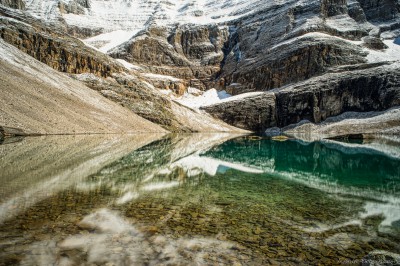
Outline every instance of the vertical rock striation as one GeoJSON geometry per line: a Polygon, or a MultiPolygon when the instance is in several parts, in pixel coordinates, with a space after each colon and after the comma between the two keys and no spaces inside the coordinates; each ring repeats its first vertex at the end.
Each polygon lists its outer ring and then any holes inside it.
{"type": "Polygon", "coordinates": [[[0,0],[0,5],[5,5],[3,6],[9,7],[15,9],[21,9],[21,10],[25,9],[25,5],[24,1],[20,0],[0,0]]]}
{"type": "Polygon", "coordinates": [[[9,19],[10,14],[5,10],[0,8],[0,15],[4,15],[0,19],[0,37],[5,41],[13,45],[22,51],[30,55],[40,61],[59,71],[69,73],[79,74],[80,73],[91,73],[103,77],[108,77],[113,73],[122,70],[121,66],[105,55],[87,47],[80,41],[67,35],[61,33],[56,29],[44,26],[39,23],[32,18],[26,18],[18,22],[12,15],[9,19]]]}
{"type": "Polygon", "coordinates": [[[121,58],[129,62],[143,64],[147,66],[151,72],[159,74],[172,76],[187,80],[187,85],[204,89],[210,87],[220,69],[220,63],[223,59],[224,55],[222,51],[223,46],[228,37],[227,30],[214,25],[200,26],[184,26],[175,27],[171,29],[160,27],[150,27],[149,29],[138,34],[128,42],[110,51],[109,55],[115,58],[121,58]]]}
{"type": "Polygon", "coordinates": [[[400,72],[399,66],[391,65],[362,70],[326,74],[295,85],[288,86],[280,90],[260,94],[256,96],[243,97],[238,99],[202,108],[214,116],[226,122],[241,128],[252,130],[260,132],[268,128],[276,126],[280,128],[306,120],[316,123],[320,123],[329,117],[352,111],[360,112],[379,111],[386,110],[392,107],[400,105],[400,72]]]}

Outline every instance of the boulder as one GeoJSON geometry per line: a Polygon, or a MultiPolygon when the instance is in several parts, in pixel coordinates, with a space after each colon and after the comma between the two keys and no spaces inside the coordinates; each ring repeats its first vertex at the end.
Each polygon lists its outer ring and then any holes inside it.
{"type": "Polygon", "coordinates": [[[388,46],[384,44],[382,40],[378,38],[370,36],[366,36],[368,37],[363,38],[364,43],[363,45],[368,48],[371,49],[376,50],[380,50],[387,49],[388,47],[388,46]]]}

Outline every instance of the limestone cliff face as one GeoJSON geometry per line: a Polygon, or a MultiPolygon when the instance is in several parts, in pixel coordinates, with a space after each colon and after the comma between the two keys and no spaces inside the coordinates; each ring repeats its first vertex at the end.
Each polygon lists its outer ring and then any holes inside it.
{"type": "Polygon", "coordinates": [[[322,0],[321,5],[321,12],[323,16],[330,17],[338,15],[347,14],[348,10],[347,4],[347,0],[322,0]]]}
{"type": "Polygon", "coordinates": [[[176,79],[172,82],[160,80],[153,81],[136,73],[130,72],[112,58],[85,46],[82,42],[63,33],[65,29],[60,29],[46,26],[33,18],[22,13],[14,13],[0,7],[0,21],[0,38],[58,71],[64,72],[83,82],[92,89],[97,91],[107,98],[127,108],[136,114],[161,126],[166,129],[175,132],[219,131],[235,131],[240,130],[215,119],[207,114],[200,113],[179,105],[157,91],[150,83],[161,86],[168,86],[179,94],[185,91],[187,84],[176,79]]]}
{"type": "Polygon", "coordinates": [[[399,2],[396,0],[360,0],[358,1],[363,9],[367,19],[374,20],[390,20],[395,19],[397,15],[399,12],[399,2]]]}
{"type": "Polygon", "coordinates": [[[17,16],[0,7],[0,15],[5,16],[0,18],[0,37],[17,48],[33,57],[57,70],[62,72],[78,74],[79,73],[92,73],[104,77],[110,76],[112,73],[120,71],[123,68],[104,55],[86,47],[83,43],[76,39],[63,34],[56,29],[44,26],[33,19],[33,18],[17,16]],[[21,20],[9,19],[10,16],[21,20]]]}
{"type": "MultiPolygon", "coordinates": [[[[154,73],[173,76],[186,80],[188,85],[202,89],[207,89],[213,87],[224,89],[233,94],[238,94],[246,92],[267,90],[280,87],[295,82],[301,81],[326,72],[328,68],[335,66],[356,64],[365,62],[365,55],[358,46],[349,44],[341,39],[359,40],[363,37],[368,35],[368,26],[361,26],[349,17],[349,6],[347,0],[325,0],[320,2],[316,1],[310,1],[306,3],[289,2],[285,4],[268,5],[259,11],[232,21],[223,26],[209,25],[188,25],[168,27],[152,26],[137,35],[128,42],[109,52],[112,57],[125,59],[129,62],[143,64],[149,67],[149,71],[154,73]],[[346,21],[346,27],[337,27],[334,20],[341,15],[346,21]]],[[[363,9],[359,6],[359,12],[363,13],[363,9]]]]}
{"type": "Polygon", "coordinates": [[[0,5],[4,5],[4,6],[16,9],[25,9],[25,3],[21,0],[0,0],[0,5]]]}
{"type": "Polygon", "coordinates": [[[90,8],[90,1],[88,0],[77,0],[75,1],[63,2],[59,2],[58,5],[59,8],[61,13],[63,14],[65,13],[69,14],[70,13],[78,15],[86,13],[85,12],[85,8],[90,8]]]}
{"type": "Polygon", "coordinates": [[[147,30],[140,33],[128,42],[120,46],[109,52],[110,56],[124,59],[129,62],[143,64],[147,66],[152,73],[172,76],[186,80],[188,85],[205,89],[210,87],[210,83],[213,82],[217,74],[220,70],[220,63],[224,57],[222,48],[228,37],[228,33],[226,28],[221,28],[215,25],[207,26],[181,26],[170,29],[161,27],[152,27],[147,30]]]}
{"type": "Polygon", "coordinates": [[[299,122],[304,119],[317,123],[323,121],[329,117],[338,115],[345,112],[354,111],[360,112],[379,111],[385,110],[391,107],[400,105],[400,72],[398,67],[392,68],[381,67],[368,70],[356,71],[348,73],[342,73],[329,75],[325,78],[311,82],[294,86],[291,90],[286,89],[276,94],[277,104],[277,112],[278,127],[282,127],[299,122]]]}
{"type": "MultiPolygon", "coordinates": [[[[263,91],[281,87],[284,85],[304,80],[319,74],[326,72],[329,67],[366,62],[360,47],[350,45],[342,40],[323,35],[310,35],[289,43],[277,46],[271,49],[257,61],[250,60],[242,63],[229,75],[224,77],[226,84],[235,84],[226,88],[228,92],[235,95],[241,93],[255,91],[263,91]]],[[[225,67],[224,71],[228,71],[225,67]]]]}
{"type": "Polygon", "coordinates": [[[119,8],[113,9],[107,18],[96,18],[94,14],[104,14],[110,3],[103,1],[74,0],[61,2],[43,0],[26,4],[40,17],[47,17],[49,12],[39,10],[42,3],[47,3],[51,14],[49,21],[39,22],[31,17],[15,15],[5,8],[1,8],[0,35],[3,39],[57,70],[72,74],[91,73],[110,80],[84,80],[90,87],[146,118],[174,131],[193,131],[193,127],[186,127],[184,120],[174,117],[173,109],[177,104],[154,92],[155,88],[148,90],[147,86],[170,90],[179,95],[184,94],[190,86],[203,90],[214,88],[236,95],[249,92],[272,92],[219,105],[204,108],[216,117],[239,127],[258,131],[277,126],[281,127],[307,119],[316,123],[346,111],[379,111],[398,105],[398,77],[391,67],[374,64],[377,54],[389,48],[381,39],[396,39],[400,32],[400,5],[398,0],[379,0],[263,1],[256,0],[242,1],[193,1],[193,5],[184,5],[184,1],[171,2],[139,0],[134,6],[128,1],[114,1],[119,8]],[[68,33],[76,37],[91,36],[117,29],[142,29],[128,41],[108,51],[109,57],[84,46],[82,42],[66,35],[68,33]],[[135,64],[130,73],[109,56],[135,64]],[[144,11],[140,16],[131,12],[134,8],[144,11]],[[119,72],[125,72],[133,78],[128,78],[119,72]],[[5,17],[16,18],[19,22],[5,17]]]}
{"type": "Polygon", "coordinates": [[[283,127],[306,120],[316,123],[323,121],[329,117],[351,111],[364,112],[385,110],[391,107],[400,105],[400,67],[391,65],[372,68],[367,70],[348,71],[337,73],[332,73],[303,82],[296,85],[292,85],[276,91],[263,93],[256,96],[251,96],[236,100],[205,107],[203,109],[226,122],[242,128],[261,131],[271,127],[283,127]]]}
{"type": "Polygon", "coordinates": [[[275,6],[269,10],[265,10],[264,16],[243,18],[232,26],[229,42],[225,46],[225,57],[221,74],[219,78],[224,80],[225,85],[231,93],[236,94],[252,91],[259,91],[277,88],[295,82],[301,81],[326,72],[328,68],[333,66],[357,64],[364,61],[364,55],[360,48],[342,41],[341,38],[353,40],[359,40],[368,34],[368,28],[360,25],[350,18],[347,1],[339,0],[326,0],[319,3],[311,1],[305,5],[290,4],[281,6],[275,6]],[[341,23],[345,23],[346,27],[337,27],[341,23]]]}

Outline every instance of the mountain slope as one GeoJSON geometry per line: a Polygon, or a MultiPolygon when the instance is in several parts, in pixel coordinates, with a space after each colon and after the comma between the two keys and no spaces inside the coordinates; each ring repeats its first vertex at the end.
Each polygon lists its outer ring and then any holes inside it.
{"type": "MultiPolygon", "coordinates": [[[[204,109],[217,118],[246,129],[263,130],[273,126],[284,127],[304,119],[317,123],[347,111],[383,111],[399,104],[395,99],[371,107],[373,86],[378,82],[382,99],[390,99],[392,93],[398,94],[397,81],[387,84],[381,74],[387,72],[397,77],[394,73],[400,64],[399,41],[395,39],[400,36],[400,2],[396,0],[377,1],[351,0],[274,1],[256,0],[191,0],[165,1],[141,0],[137,1],[125,0],[102,1],[98,0],[28,0],[24,2],[26,10],[19,13],[39,19],[46,29],[41,29],[40,37],[49,29],[52,33],[51,40],[67,39],[76,46],[61,45],[49,54],[42,50],[42,41],[35,44],[41,52],[40,59],[50,65],[55,61],[64,58],[61,51],[66,50],[71,56],[65,60],[73,65],[68,69],[60,69],[58,63],[51,67],[73,74],[92,73],[101,76],[99,81],[94,78],[74,77],[82,80],[90,87],[112,100],[122,104],[143,117],[174,131],[219,130],[220,121],[204,115],[204,109]],[[228,104],[192,110],[183,108],[175,99],[193,92],[198,95],[211,88],[237,95],[246,93],[271,91],[279,98],[255,103],[252,97],[243,96],[237,106],[227,109],[228,104]],[[353,77],[368,76],[364,93],[360,88],[364,85],[353,77]],[[76,63],[75,57],[80,59],[83,53],[91,56],[89,61],[84,58],[84,64],[76,63]],[[329,91],[329,99],[340,102],[334,105],[320,97],[329,91]],[[88,47],[80,49],[82,44],[71,36],[83,38],[88,47]],[[93,59],[104,71],[99,71],[88,62],[93,59]],[[191,122],[200,121],[206,116],[207,126],[191,122]],[[298,91],[304,84],[311,84],[311,88],[298,91]],[[333,83],[329,81],[329,76],[335,76],[333,83]],[[117,60],[98,54],[105,53],[117,60]],[[374,72],[380,66],[378,73],[374,72]]],[[[21,27],[17,26],[9,31],[5,30],[4,39],[28,53],[35,49],[30,50],[19,40],[21,27]]],[[[31,42],[34,34],[29,34],[27,42],[31,42]]],[[[8,24],[15,26],[14,22],[7,18],[8,24]]],[[[34,21],[32,17],[24,21],[34,21]]]]}
{"type": "Polygon", "coordinates": [[[55,134],[109,133],[161,132],[166,132],[162,128],[134,114],[128,110],[108,100],[96,92],[45,65],[23,53],[14,47],[0,40],[0,87],[2,94],[0,98],[0,124],[21,129],[28,133],[55,134]]]}
{"type": "Polygon", "coordinates": [[[44,21],[37,20],[24,11],[8,9],[0,6],[0,35],[4,40],[56,70],[68,73],[71,77],[82,81],[89,87],[99,92],[104,96],[115,102],[129,109],[140,116],[162,126],[166,129],[173,132],[224,131],[241,131],[218,120],[203,112],[191,110],[174,102],[167,96],[158,91],[152,84],[159,86],[161,84],[179,89],[182,85],[178,82],[174,83],[167,81],[153,80],[145,75],[149,73],[140,73],[126,69],[126,63],[122,64],[118,61],[90,47],[86,46],[79,40],[64,33],[60,25],[50,25],[44,21]]]}

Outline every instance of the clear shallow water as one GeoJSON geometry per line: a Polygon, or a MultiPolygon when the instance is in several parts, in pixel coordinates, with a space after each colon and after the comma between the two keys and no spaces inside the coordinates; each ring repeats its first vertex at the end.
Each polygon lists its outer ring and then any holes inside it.
{"type": "Polygon", "coordinates": [[[294,140],[279,142],[270,140],[209,134],[205,135],[161,136],[157,135],[119,136],[88,136],[31,138],[0,146],[0,180],[3,184],[0,190],[0,265],[83,265],[226,265],[272,265],[347,264],[400,262],[400,166],[400,148],[397,142],[344,143],[328,141],[310,143],[294,140]]]}

